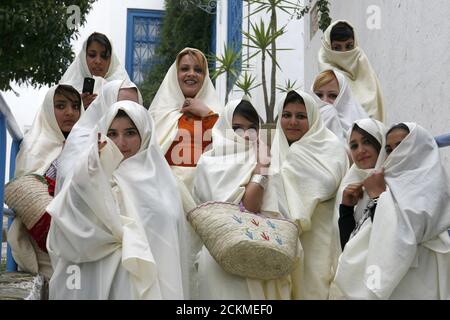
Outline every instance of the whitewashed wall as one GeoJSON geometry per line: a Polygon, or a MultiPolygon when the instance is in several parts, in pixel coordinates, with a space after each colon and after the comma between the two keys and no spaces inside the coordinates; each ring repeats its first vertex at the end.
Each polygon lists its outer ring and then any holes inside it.
{"type": "MultiPolygon", "coordinates": [[[[284,86],[286,80],[296,81],[297,86],[302,87],[304,83],[303,79],[304,69],[303,57],[304,49],[304,28],[302,20],[291,19],[289,15],[281,11],[277,15],[279,27],[287,24],[287,30],[286,34],[280,37],[277,43],[277,48],[289,48],[294,50],[286,51],[279,51],[276,56],[281,69],[277,71],[277,85],[284,86]]],[[[216,51],[219,56],[223,51],[223,46],[227,38],[227,1],[219,0],[217,14],[217,26],[216,51]]],[[[263,119],[265,119],[264,101],[262,88],[261,86],[251,91],[253,101],[263,119]]],[[[256,76],[258,82],[261,82],[261,69],[260,56],[256,56],[251,63],[253,67],[250,72],[256,76]]],[[[225,101],[225,78],[223,75],[216,83],[216,87],[222,100],[225,101]]],[[[259,24],[260,17],[262,17],[267,27],[270,17],[264,11],[251,17],[251,22],[259,24]]],[[[247,32],[247,20],[248,12],[247,3],[244,1],[243,10],[243,29],[247,32]]],[[[236,88],[230,93],[229,99],[238,98],[242,97],[243,93],[236,88]]],[[[271,64],[269,59],[266,63],[266,78],[270,79],[271,64]]],[[[257,5],[251,5],[250,12],[255,9],[257,5]]],[[[267,80],[268,90],[270,93],[270,80],[267,80]]],[[[281,99],[281,94],[277,93],[277,98],[281,99]]],[[[243,52],[246,53],[247,49],[243,46],[243,52]]],[[[243,45],[246,43],[245,37],[243,37],[243,45]]],[[[250,54],[254,51],[250,50],[250,54]]]]}
{"type": "MultiPolygon", "coordinates": [[[[450,101],[450,43],[449,39],[450,31],[450,4],[448,0],[435,0],[431,1],[413,0],[330,0],[332,20],[346,19],[353,23],[356,29],[359,45],[365,52],[379,77],[384,96],[387,124],[405,121],[417,122],[428,130],[434,135],[450,132],[450,112],[448,101],[450,101]],[[367,18],[374,18],[373,11],[367,12],[369,6],[377,6],[380,10],[381,25],[379,29],[370,30],[367,26],[367,18]]],[[[320,47],[322,33],[320,30],[311,42],[307,41],[305,45],[305,78],[309,89],[318,70],[317,59],[317,53],[320,47]]],[[[446,166],[450,170],[450,148],[443,148],[442,156],[446,166]]],[[[306,29],[310,22],[305,20],[306,29]]]]}

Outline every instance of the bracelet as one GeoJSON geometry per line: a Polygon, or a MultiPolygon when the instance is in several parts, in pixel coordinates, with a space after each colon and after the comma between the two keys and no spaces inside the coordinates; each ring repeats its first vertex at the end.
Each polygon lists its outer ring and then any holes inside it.
{"type": "Polygon", "coordinates": [[[264,190],[266,189],[268,181],[268,178],[266,176],[259,174],[254,174],[251,179],[250,182],[256,183],[260,185],[264,190]]]}

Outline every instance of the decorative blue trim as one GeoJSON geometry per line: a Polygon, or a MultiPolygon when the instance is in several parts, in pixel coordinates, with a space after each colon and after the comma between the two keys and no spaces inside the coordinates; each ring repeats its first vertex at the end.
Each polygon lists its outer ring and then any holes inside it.
{"type": "MultiPolygon", "coordinates": [[[[136,83],[134,71],[133,65],[134,61],[135,44],[138,40],[144,43],[159,43],[159,39],[156,40],[143,37],[139,38],[135,33],[135,19],[140,19],[157,20],[162,21],[164,15],[164,11],[156,10],[150,10],[128,9],[127,12],[127,21],[126,42],[126,46],[125,67],[128,73],[131,80],[136,83]]],[[[140,61],[139,64],[142,69],[144,63],[148,69],[148,63],[148,61],[140,61]]],[[[146,34],[148,37],[148,28],[146,34]]],[[[148,70],[143,71],[148,72],[148,70]]]]}
{"type": "MultiPolygon", "coordinates": [[[[242,56],[242,32],[243,10],[243,0],[230,0],[228,1],[227,38],[227,43],[228,47],[232,47],[236,52],[241,52],[241,58],[242,56]]],[[[232,85],[235,81],[237,79],[229,74],[228,79],[229,89],[231,90],[232,85]]],[[[242,67],[242,57],[236,65],[239,74],[242,67]]]]}

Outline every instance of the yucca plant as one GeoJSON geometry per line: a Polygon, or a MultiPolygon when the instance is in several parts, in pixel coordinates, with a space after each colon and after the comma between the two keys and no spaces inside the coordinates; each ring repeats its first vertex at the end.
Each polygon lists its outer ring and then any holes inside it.
{"type": "MultiPolygon", "coordinates": [[[[249,41],[248,46],[257,49],[257,54],[261,53],[262,77],[262,83],[266,112],[267,122],[270,123],[274,122],[273,114],[276,98],[276,69],[280,67],[277,62],[277,51],[286,49],[277,49],[276,40],[285,33],[286,25],[278,29],[277,22],[277,11],[281,10],[299,19],[308,12],[308,7],[299,4],[299,1],[295,2],[287,0],[244,0],[248,3],[256,5],[255,9],[251,10],[250,16],[265,11],[270,17],[269,26],[266,28],[262,19],[258,25],[251,24],[251,34],[244,32],[249,41]],[[270,101],[268,97],[265,68],[265,61],[268,54],[271,60],[270,101]]],[[[247,59],[256,56],[254,54],[247,59]]]]}
{"type": "Polygon", "coordinates": [[[224,44],[224,53],[218,56],[208,56],[209,60],[215,64],[216,68],[211,73],[211,78],[214,80],[218,78],[221,74],[226,74],[226,94],[225,103],[227,103],[229,94],[233,85],[232,81],[229,80],[232,78],[236,79],[239,75],[239,64],[241,57],[241,51],[235,51],[233,47],[230,47],[224,44]]]}
{"type": "Polygon", "coordinates": [[[241,78],[237,81],[235,85],[246,95],[250,97],[252,97],[251,93],[250,91],[260,86],[262,84],[260,83],[255,83],[256,81],[256,77],[250,73],[250,76],[246,70],[242,76],[241,74],[241,78]]]}
{"type": "Polygon", "coordinates": [[[296,80],[292,82],[291,81],[290,79],[287,79],[285,82],[284,86],[277,86],[277,89],[282,93],[287,93],[291,91],[299,89],[301,87],[296,86],[296,84],[297,80],[296,80]]]}
{"type": "MultiPolygon", "coordinates": [[[[260,54],[261,56],[261,71],[264,100],[266,112],[267,122],[273,122],[273,113],[275,101],[271,100],[275,98],[274,90],[275,92],[275,69],[279,66],[271,48],[276,41],[276,39],[285,33],[285,27],[273,31],[270,26],[266,27],[265,22],[261,19],[258,24],[251,23],[251,33],[243,32],[248,39],[250,43],[248,46],[257,50],[253,54],[248,57],[249,60],[260,54]],[[265,65],[267,56],[269,56],[272,60],[271,93],[270,102],[269,102],[266,77],[265,65]]],[[[276,49],[279,50],[289,50],[287,49],[276,49]]]]}

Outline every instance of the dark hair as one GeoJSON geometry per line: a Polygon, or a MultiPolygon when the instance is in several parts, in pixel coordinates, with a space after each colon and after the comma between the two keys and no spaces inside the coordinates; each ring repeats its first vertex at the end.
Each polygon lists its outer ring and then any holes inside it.
{"type": "Polygon", "coordinates": [[[392,132],[395,130],[399,130],[398,129],[406,131],[409,135],[410,131],[408,127],[408,126],[403,123],[398,123],[400,124],[397,124],[393,126],[387,131],[386,136],[386,137],[392,132]]]}
{"type": "Polygon", "coordinates": [[[235,110],[234,111],[233,116],[238,115],[240,115],[253,124],[259,126],[260,120],[260,118],[257,112],[253,106],[249,101],[243,100],[237,105],[237,106],[235,110]]]}
{"type": "Polygon", "coordinates": [[[352,130],[352,132],[355,131],[359,132],[364,138],[368,140],[368,141],[376,150],[378,154],[380,153],[381,149],[381,144],[369,133],[363,129],[361,128],[356,124],[355,124],[352,130]]]}
{"type": "Polygon", "coordinates": [[[58,94],[62,95],[66,98],[73,103],[78,103],[79,106],[81,106],[81,97],[79,93],[75,88],[70,85],[67,85],[61,84],[56,87],[54,95],[58,94]]]}
{"type": "Polygon", "coordinates": [[[86,51],[90,44],[95,41],[96,42],[103,46],[106,50],[105,54],[107,59],[109,57],[112,55],[112,47],[110,42],[106,35],[102,34],[103,33],[93,32],[88,38],[87,40],[86,51]]]}
{"type": "Polygon", "coordinates": [[[354,32],[351,26],[344,22],[338,22],[332,29],[330,34],[330,38],[331,42],[336,41],[346,41],[350,39],[354,39],[354,32]]]}
{"type": "Polygon", "coordinates": [[[283,110],[285,106],[290,103],[296,103],[305,105],[304,99],[296,92],[294,91],[290,91],[287,95],[285,100],[283,104],[283,110]]]}

